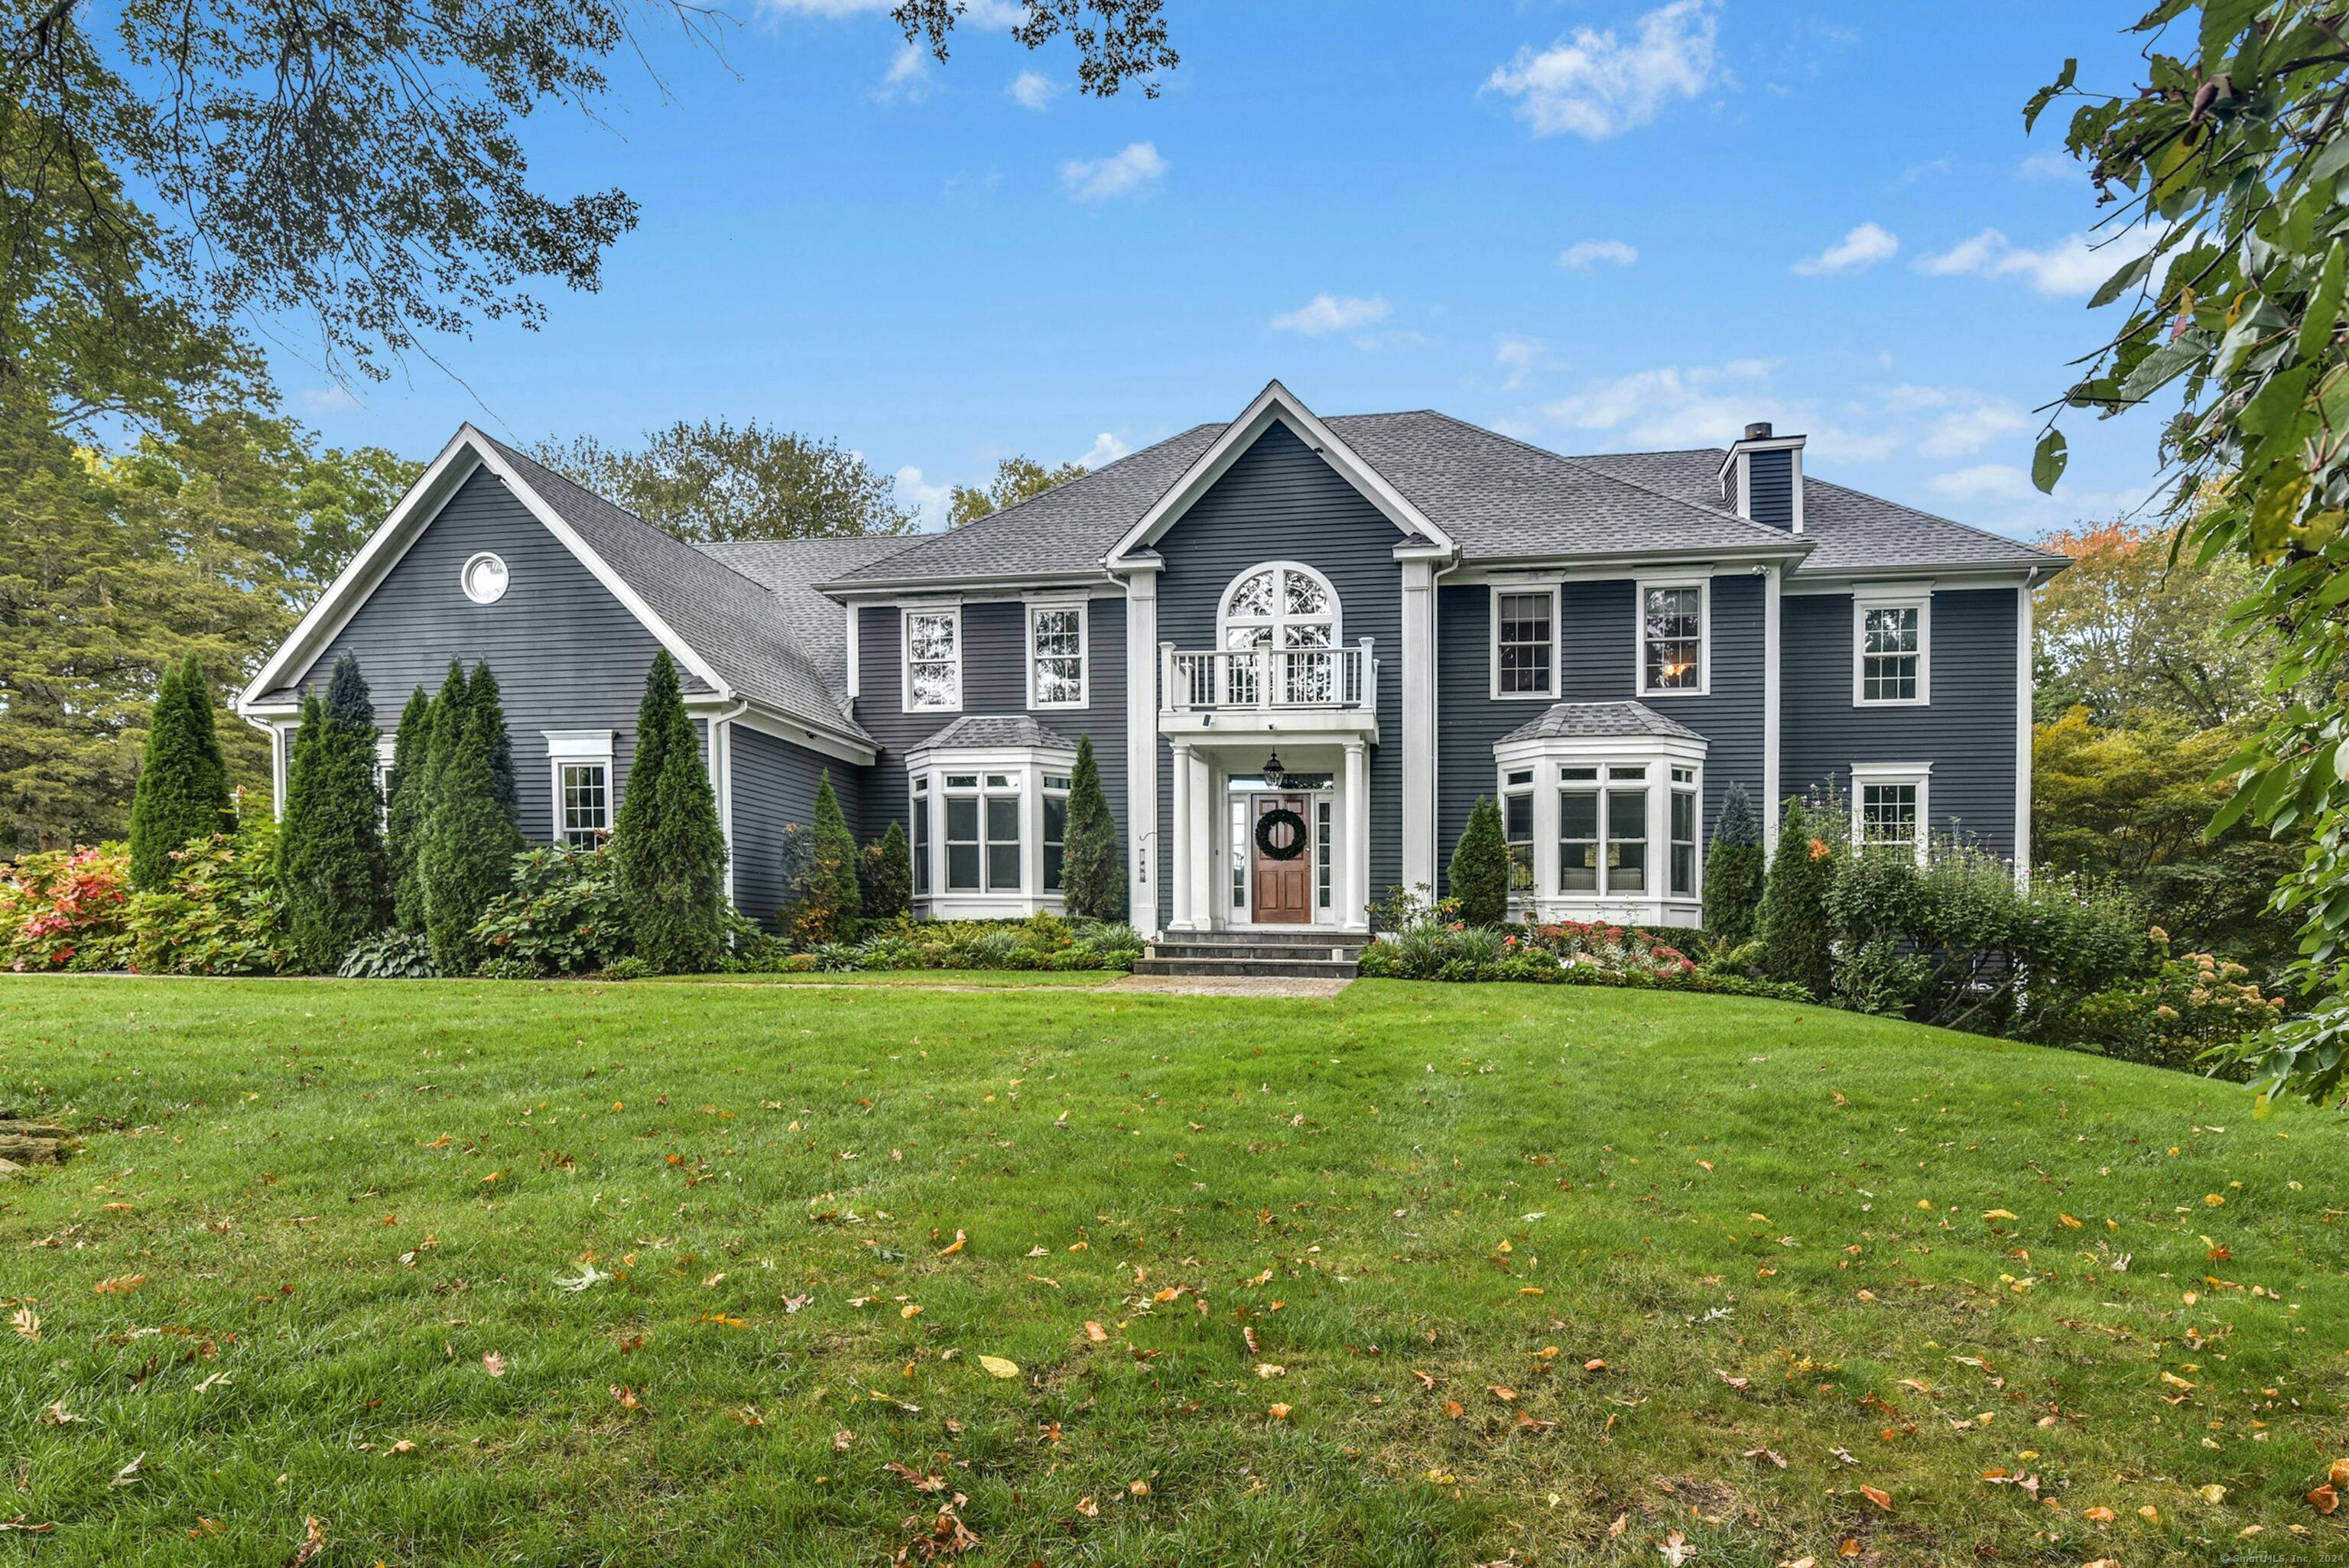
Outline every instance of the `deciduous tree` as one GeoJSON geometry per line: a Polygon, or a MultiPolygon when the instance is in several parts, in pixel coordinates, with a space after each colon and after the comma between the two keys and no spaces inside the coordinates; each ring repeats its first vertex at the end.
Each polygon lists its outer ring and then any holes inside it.
{"type": "Polygon", "coordinates": [[[994,481],[985,489],[954,485],[949,496],[949,525],[958,527],[1087,474],[1086,466],[1071,461],[1049,469],[1041,463],[1021,454],[1000,459],[994,481]]]}

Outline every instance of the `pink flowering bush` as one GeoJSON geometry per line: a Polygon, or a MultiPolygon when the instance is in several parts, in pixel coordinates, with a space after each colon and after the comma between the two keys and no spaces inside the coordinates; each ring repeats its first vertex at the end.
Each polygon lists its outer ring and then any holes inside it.
{"type": "Polygon", "coordinates": [[[0,967],[15,972],[125,967],[131,949],[127,920],[129,898],[128,848],[117,842],[96,846],[29,854],[0,869],[0,967]]]}

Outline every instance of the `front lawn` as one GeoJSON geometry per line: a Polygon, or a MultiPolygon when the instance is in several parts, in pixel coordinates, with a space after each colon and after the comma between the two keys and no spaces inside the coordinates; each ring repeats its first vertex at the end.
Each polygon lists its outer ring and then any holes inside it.
{"type": "Polygon", "coordinates": [[[2203,1563],[2232,1552],[2349,1554],[2349,1531],[2302,1499],[2349,1446],[2349,1126],[2296,1106],[2259,1120],[2238,1087],[1784,1004],[1581,988],[1363,982],[1333,1001],[1257,1001],[1025,986],[987,995],[895,987],[0,979],[0,1105],[88,1130],[67,1166],[0,1186],[0,1562],[223,1563],[310,1564],[885,1564],[903,1553],[999,1564],[1652,1563],[1693,1547],[1692,1563],[2203,1563]]]}

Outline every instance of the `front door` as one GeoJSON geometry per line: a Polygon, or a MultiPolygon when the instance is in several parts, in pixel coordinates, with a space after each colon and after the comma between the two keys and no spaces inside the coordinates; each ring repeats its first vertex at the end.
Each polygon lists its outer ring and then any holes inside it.
{"type": "Polygon", "coordinates": [[[1251,797],[1252,919],[1261,923],[1306,923],[1311,918],[1312,858],[1307,797],[1301,794],[1259,793],[1251,797]]]}

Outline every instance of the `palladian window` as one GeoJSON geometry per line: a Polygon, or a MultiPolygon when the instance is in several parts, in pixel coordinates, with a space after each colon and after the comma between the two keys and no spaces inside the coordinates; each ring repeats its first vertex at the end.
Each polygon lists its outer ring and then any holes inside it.
{"type": "Polygon", "coordinates": [[[1328,580],[1310,567],[1286,562],[1267,564],[1242,573],[1227,590],[1222,605],[1220,645],[1225,654],[1222,701],[1250,704],[1259,700],[1259,681],[1271,680],[1275,701],[1297,704],[1330,702],[1338,685],[1337,651],[1340,635],[1340,600],[1328,580]]]}

